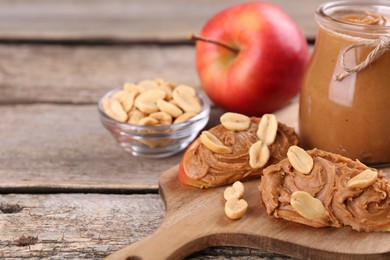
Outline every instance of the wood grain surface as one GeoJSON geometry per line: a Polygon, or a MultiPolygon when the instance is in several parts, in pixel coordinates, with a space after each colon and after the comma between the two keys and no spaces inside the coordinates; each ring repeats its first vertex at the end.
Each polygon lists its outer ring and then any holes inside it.
{"type": "Polygon", "coordinates": [[[126,45],[122,46],[110,45],[99,45],[95,46],[87,45],[75,45],[68,46],[64,45],[32,44],[0,44],[0,104],[29,103],[88,104],[96,103],[106,92],[121,85],[125,82],[136,82],[146,79],[161,77],[172,82],[187,84],[199,88],[199,81],[195,67],[195,51],[193,46],[126,45]]]}
{"type": "MultiPolygon", "coordinates": [[[[160,196],[156,194],[135,194],[131,195],[97,194],[10,194],[0,196],[0,259],[101,259],[133,242],[142,239],[153,232],[161,223],[165,213],[164,206],[160,196]]],[[[249,259],[282,259],[280,255],[261,250],[246,248],[218,247],[203,250],[190,256],[189,259],[249,259]]]]}
{"type": "Polygon", "coordinates": [[[348,227],[338,228],[315,228],[275,218],[267,215],[265,208],[261,201],[258,187],[260,183],[259,179],[244,182],[245,189],[244,198],[249,204],[247,213],[240,220],[231,220],[225,216],[224,209],[225,200],[223,194],[225,187],[202,189],[192,187],[181,184],[177,178],[178,167],[174,167],[160,176],[160,193],[165,203],[167,212],[163,222],[159,229],[150,236],[110,255],[107,259],[136,259],[140,258],[145,260],[154,259],[181,259],[194,252],[207,247],[224,245],[260,248],[303,259],[388,259],[390,255],[390,238],[387,232],[357,232],[348,227]]]}
{"type": "MultiPolygon", "coordinates": [[[[100,123],[96,105],[78,106],[70,105],[37,104],[28,105],[0,106],[1,121],[0,128],[0,175],[2,180],[0,184],[0,192],[61,192],[65,191],[114,192],[123,192],[157,190],[159,174],[180,162],[181,153],[165,159],[155,159],[137,158],[127,153],[118,145],[110,134],[100,123]]],[[[222,110],[214,107],[208,127],[216,123],[222,110]]]]}
{"type": "MultiPolygon", "coordinates": [[[[198,79],[193,65],[194,59],[194,48],[190,46],[89,46],[83,45],[71,46],[39,44],[0,44],[0,126],[0,175],[3,179],[0,183],[0,192],[56,192],[60,191],[127,192],[157,190],[159,175],[180,161],[180,154],[163,160],[138,159],[124,152],[100,123],[96,104],[103,94],[126,81],[135,82],[149,78],[162,77],[173,82],[188,84],[199,88],[198,79]]],[[[222,109],[213,107],[208,128],[216,124],[222,109]]]]}
{"type": "MultiPolygon", "coordinates": [[[[209,18],[217,12],[231,5],[248,1],[244,0],[226,0],[222,1],[194,0],[190,1],[170,0],[150,0],[146,1],[138,0],[60,0],[53,1],[48,0],[0,0],[0,39],[5,40],[52,41],[103,41],[110,42],[131,41],[136,42],[149,41],[153,42],[162,41],[185,41],[189,34],[198,33],[209,18]]],[[[314,39],[317,30],[313,14],[319,4],[326,0],[314,0],[310,1],[300,0],[291,1],[275,0],[267,0],[278,5],[295,21],[307,38],[314,39]]]]}

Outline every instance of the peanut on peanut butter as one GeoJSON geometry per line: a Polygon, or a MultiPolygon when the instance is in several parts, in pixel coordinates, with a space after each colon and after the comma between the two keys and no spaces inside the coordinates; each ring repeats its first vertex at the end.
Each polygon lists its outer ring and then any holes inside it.
{"type": "MultiPolygon", "coordinates": [[[[290,146],[298,144],[298,137],[293,128],[288,127],[282,123],[277,123],[276,136],[274,142],[269,145],[264,144],[256,135],[261,118],[257,117],[250,117],[249,127],[245,130],[237,130],[236,126],[231,127],[236,130],[228,130],[222,123],[212,128],[207,131],[217,140],[213,143],[208,136],[203,136],[203,141],[197,139],[187,150],[182,159],[183,171],[185,175],[190,181],[184,183],[197,187],[213,187],[233,183],[236,181],[257,176],[261,176],[265,167],[278,162],[286,157],[287,151],[290,146]],[[218,145],[218,150],[211,147],[216,144],[218,145]],[[221,153],[221,151],[230,151],[227,153],[221,153]]],[[[236,121],[239,125],[246,120],[246,116],[237,115],[238,120],[232,120],[228,117],[229,124],[236,121]]],[[[225,116],[220,119],[225,123],[225,116]]],[[[273,131],[265,131],[270,133],[273,131]]]]}
{"type": "Polygon", "coordinates": [[[367,167],[358,160],[354,161],[340,155],[317,149],[305,151],[313,160],[314,164],[309,174],[300,174],[293,168],[289,159],[285,159],[276,164],[271,165],[264,170],[260,186],[261,198],[266,208],[267,213],[276,217],[315,227],[336,227],[349,226],[358,231],[390,231],[390,184],[381,172],[367,167]]]}

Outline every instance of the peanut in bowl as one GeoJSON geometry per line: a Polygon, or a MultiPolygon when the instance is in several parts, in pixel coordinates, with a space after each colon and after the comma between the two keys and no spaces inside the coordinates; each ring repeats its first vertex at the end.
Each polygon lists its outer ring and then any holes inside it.
{"type": "MultiPolygon", "coordinates": [[[[196,97],[200,105],[198,113],[187,112],[178,105],[182,111],[182,114],[167,120],[161,110],[147,114],[143,111],[149,111],[149,110],[137,101],[137,97],[142,98],[140,93],[134,96],[132,107],[126,113],[126,117],[122,112],[122,116],[114,115],[110,107],[114,108],[118,105],[116,101],[112,101],[114,99],[120,100],[117,93],[127,88],[126,87],[113,89],[102,97],[98,104],[98,109],[101,122],[106,129],[110,132],[118,143],[128,152],[135,156],[154,158],[163,158],[171,156],[183,150],[195,139],[198,134],[206,125],[209,119],[210,113],[210,106],[209,102],[203,93],[195,91],[196,97]],[[142,112],[143,116],[139,116],[138,110],[141,105],[142,112]],[[112,103],[107,105],[110,101],[111,98],[112,103]],[[137,120],[134,118],[137,113],[137,120]]],[[[158,99],[166,101],[166,97],[159,98],[151,103],[156,104],[158,99]]]]}

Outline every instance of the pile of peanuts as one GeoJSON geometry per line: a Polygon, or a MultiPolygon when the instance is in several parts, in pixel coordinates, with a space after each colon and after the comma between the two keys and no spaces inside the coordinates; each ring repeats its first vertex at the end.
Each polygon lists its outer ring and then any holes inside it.
{"type": "MultiPolygon", "coordinates": [[[[278,127],[278,122],[275,115],[271,114],[265,114],[261,117],[256,134],[258,141],[252,144],[249,150],[249,164],[251,168],[257,169],[265,166],[270,157],[270,151],[269,146],[273,144],[276,138],[278,127]]],[[[237,113],[227,112],[220,117],[221,124],[228,130],[237,131],[245,131],[250,127],[251,119],[245,115],[237,113]]],[[[216,153],[233,153],[231,147],[225,145],[225,144],[209,131],[203,131],[200,137],[200,140],[203,145],[210,150],[216,153]]]]}
{"type": "Polygon", "coordinates": [[[143,80],[137,84],[129,83],[125,83],[122,89],[107,97],[102,101],[103,109],[106,114],[117,121],[135,125],[151,126],[155,126],[175,124],[183,122],[193,117],[202,111],[202,102],[199,98],[194,88],[186,85],[176,85],[168,82],[162,79],[156,79],[154,80],[143,80]]]}

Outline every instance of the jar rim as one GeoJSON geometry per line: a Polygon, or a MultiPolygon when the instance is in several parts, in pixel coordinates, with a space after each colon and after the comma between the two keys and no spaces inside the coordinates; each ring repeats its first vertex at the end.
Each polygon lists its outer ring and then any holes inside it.
{"type": "Polygon", "coordinates": [[[343,1],[334,1],[325,3],[320,5],[315,11],[315,15],[317,22],[320,26],[325,26],[330,27],[349,34],[352,32],[361,34],[366,35],[390,35],[390,26],[385,24],[386,25],[371,25],[359,24],[346,21],[343,21],[332,16],[332,11],[338,11],[342,10],[347,11],[354,11],[358,10],[362,11],[366,8],[365,10],[382,8],[388,9],[388,15],[390,15],[390,2],[386,0],[362,0],[358,1],[347,0],[343,1]]]}

